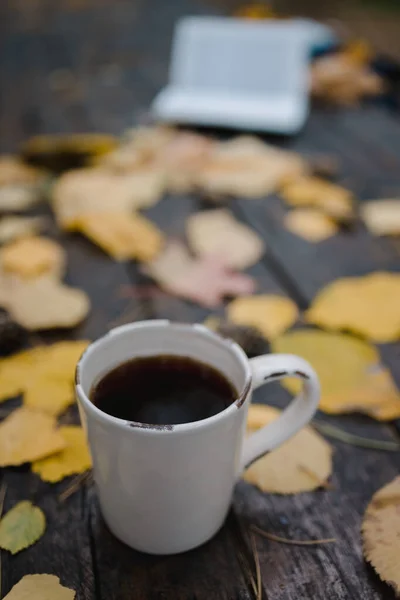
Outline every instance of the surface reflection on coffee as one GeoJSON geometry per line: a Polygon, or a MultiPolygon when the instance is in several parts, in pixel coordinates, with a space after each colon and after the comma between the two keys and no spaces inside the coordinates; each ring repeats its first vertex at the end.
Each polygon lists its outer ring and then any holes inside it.
{"type": "Polygon", "coordinates": [[[138,357],[121,364],[106,374],[91,390],[90,399],[99,409],[108,414],[121,419],[148,424],[167,425],[193,422],[208,418],[222,411],[235,401],[238,395],[233,385],[217,370],[206,364],[191,358],[171,355],[157,355],[148,357],[138,357]]]}

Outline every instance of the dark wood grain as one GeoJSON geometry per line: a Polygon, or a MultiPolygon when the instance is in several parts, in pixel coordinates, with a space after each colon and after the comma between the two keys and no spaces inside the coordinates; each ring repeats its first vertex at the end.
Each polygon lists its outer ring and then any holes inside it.
{"type": "MultiPolygon", "coordinates": [[[[48,572],[57,574],[64,583],[77,591],[77,600],[183,599],[249,599],[254,597],[247,569],[253,569],[248,530],[251,523],[283,537],[308,538],[337,537],[335,544],[317,547],[294,547],[256,538],[262,573],[263,597],[272,600],[303,598],[342,600],[393,598],[393,594],[363,561],[359,529],[363,512],[372,494],[399,472],[400,455],[360,449],[335,441],[333,489],[287,497],[263,494],[245,483],[238,484],[232,512],[220,533],[204,547],[178,557],[147,557],[127,548],[110,534],[101,519],[94,487],[83,487],[63,504],[58,494],[69,485],[70,479],[54,486],[44,484],[26,468],[3,470],[2,479],[7,483],[6,510],[22,499],[30,498],[45,510],[48,524],[44,537],[34,546],[13,557],[2,551],[2,591],[4,595],[25,573],[48,572]]],[[[168,55],[174,22],[182,15],[221,12],[223,5],[200,0],[147,3],[143,0],[63,0],[59,2],[36,0],[25,4],[20,0],[0,4],[0,150],[14,151],[25,137],[36,133],[99,130],[119,133],[125,128],[148,118],[148,104],[167,78],[168,55]]],[[[269,249],[261,262],[248,271],[256,278],[260,291],[290,295],[303,310],[322,286],[339,276],[363,274],[378,269],[400,270],[398,242],[372,238],[361,225],[315,247],[284,231],[281,221],[287,209],[277,197],[255,201],[234,201],[230,206],[237,217],[253,226],[264,238],[269,249]]],[[[314,111],[303,133],[295,139],[273,140],[307,154],[324,152],[341,160],[340,177],[362,200],[400,192],[400,123],[382,104],[349,111],[314,111]]],[[[67,282],[88,291],[94,309],[84,324],[69,335],[76,338],[95,338],[115,324],[139,318],[165,317],[186,322],[201,322],[210,312],[156,290],[135,264],[117,264],[79,235],[59,234],[54,226],[49,233],[61,241],[68,252],[67,282]]],[[[170,236],[183,237],[186,216],[206,206],[197,196],[168,197],[146,213],[170,236]]],[[[392,428],[362,416],[323,418],[356,434],[382,439],[394,439],[392,428]]],[[[290,398],[279,386],[273,384],[255,393],[255,400],[283,407],[290,398]]],[[[397,344],[381,348],[382,356],[400,382],[397,344]]],[[[64,419],[77,421],[76,409],[71,409],[64,419]]],[[[61,332],[43,336],[45,342],[60,338],[61,332]]]]}

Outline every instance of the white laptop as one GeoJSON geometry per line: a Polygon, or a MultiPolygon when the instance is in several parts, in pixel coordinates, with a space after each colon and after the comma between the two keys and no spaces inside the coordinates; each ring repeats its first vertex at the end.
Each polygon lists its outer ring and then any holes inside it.
{"type": "Polygon", "coordinates": [[[152,105],[152,113],[157,119],[162,121],[255,130],[289,134],[297,132],[305,122],[309,109],[309,61],[312,39],[323,38],[325,33],[323,26],[300,20],[247,21],[242,19],[219,17],[187,17],[178,22],[174,34],[169,84],[157,96],[152,105]]]}

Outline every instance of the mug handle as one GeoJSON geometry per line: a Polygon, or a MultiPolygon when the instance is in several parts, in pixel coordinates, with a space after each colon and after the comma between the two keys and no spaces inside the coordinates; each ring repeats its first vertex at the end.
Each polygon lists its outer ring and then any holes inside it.
{"type": "Polygon", "coordinates": [[[287,354],[274,354],[270,355],[264,355],[249,360],[253,376],[253,390],[267,383],[287,377],[295,377],[303,380],[303,388],[276,420],[257,431],[245,439],[241,459],[241,473],[256,460],[277,447],[294,435],[311,420],[317,409],[320,397],[320,387],[318,377],[308,362],[298,356],[287,354]]]}

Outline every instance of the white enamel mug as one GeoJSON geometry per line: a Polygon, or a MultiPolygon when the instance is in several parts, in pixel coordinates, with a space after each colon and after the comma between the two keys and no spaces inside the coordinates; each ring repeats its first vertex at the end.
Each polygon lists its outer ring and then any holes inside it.
{"type": "Polygon", "coordinates": [[[152,554],[171,554],[186,551],[202,544],[214,535],[222,525],[230,507],[234,485],[248,465],[292,436],[313,418],[319,399],[319,384],[316,374],[306,361],[294,355],[266,355],[249,360],[237,344],[212,332],[202,325],[180,324],[162,320],[133,323],[116,328],[90,345],[78,362],[76,374],[76,390],[82,421],[87,433],[93,461],[94,477],[105,522],[116,537],[135,549],[152,554]],[[167,355],[191,357],[217,368],[238,390],[237,400],[215,416],[191,423],[174,425],[147,425],[115,418],[98,409],[89,399],[91,389],[105,374],[118,365],[137,356],[167,355]],[[303,380],[303,389],[276,421],[245,439],[246,418],[253,390],[263,384],[292,375],[303,380]]]}

